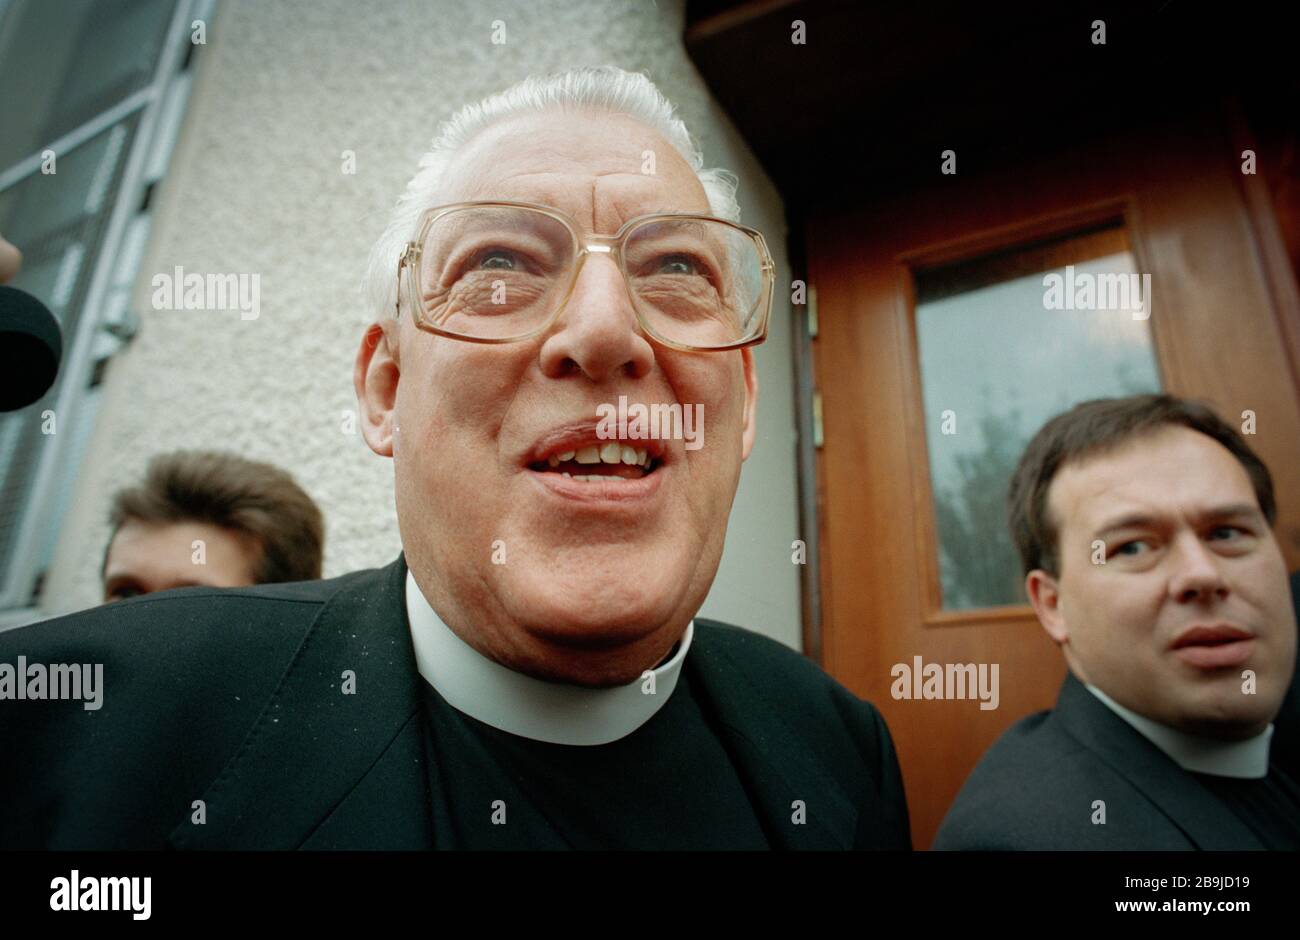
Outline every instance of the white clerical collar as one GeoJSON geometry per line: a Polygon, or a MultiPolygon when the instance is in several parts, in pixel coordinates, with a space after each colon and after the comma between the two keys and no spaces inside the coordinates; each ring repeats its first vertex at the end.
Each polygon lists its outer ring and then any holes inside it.
{"type": "Polygon", "coordinates": [[[1119,704],[1096,687],[1085,683],[1085,687],[1116,714],[1133,727],[1185,770],[1219,776],[1246,779],[1257,779],[1267,776],[1270,742],[1273,731],[1272,724],[1253,738],[1237,741],[1224,741],[1191,734],[1154,721],[1119,704]]]}
{"type": "Polygon", "coordinates": [[[597,689],[541,680],[507,668],[470,647],[444,623],[425,598],[408,569],[405,594],[410,629],[419,673],[447,702],[461,712],[502,731],[548,743],[584,746],[608,744],[628,735],[645,723],[665,704],[674,689],[693,636],[693,620],[687,626],[673,657],[653,670],[654,682],[645,674],[627,685],[597,689]]]}

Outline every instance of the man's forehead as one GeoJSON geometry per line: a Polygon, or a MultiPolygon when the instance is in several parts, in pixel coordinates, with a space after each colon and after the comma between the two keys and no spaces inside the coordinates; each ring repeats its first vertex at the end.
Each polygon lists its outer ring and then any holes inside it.
{"type": "Polygon", "coordinates": [[[1207,436],[1187,428],[1169,427],[1121,446],[1066,465],[1058,472],[1049,491],[1049,507],[1060,523],[1090,526],[1125,513],[1187,514],[1216,505],[1241,502],[1254,503],[1255,496],[1248,474],[1228,450],[1207,436]]]}
{"type": "Polygon", "coordinates": [[[439,202],[491,199],[534,202],[559,208],[581,218],[597,211],[614,209],[634,215],[655,211],[708,211],[708,202],[698,178],[680,154],[652,130],[622,116],[571,115],[532,115],[509,119],[480,132],[454,155],[440,188],[439,202]]]}
{"type": "Polygon", "coordinates": [[[137,574],[142,573],[155,574],[161,570],[178,572],[193,566],[191,542],[195,538],[202,538],[206,533],[202,530],[175,523],[167,524],[146,523],[132,520],[123,524],[114,536],[108,551],[106,574],[110,576],[122,573],[137,574]]]}

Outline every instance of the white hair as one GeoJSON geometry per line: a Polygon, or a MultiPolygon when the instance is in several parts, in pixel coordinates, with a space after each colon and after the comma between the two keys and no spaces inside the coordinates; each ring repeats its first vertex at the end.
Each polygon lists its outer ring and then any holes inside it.
{"type": "Polygon", "coordinates": [[[706,194],[712,215],[739,222],[739,207],[736,197],[737,177],[725,168],[704,168],[702,153],[674,108],[647,76],[611,66],[577,68],[546,76],[532,76],[507,89],[460,109],[440,125],[429,150],[420,158],[418,170],[399,199],[389,223],[372,248],[363,289],[377,317],[395,314],[397,261],[405,244],[414,237],[421,214],[432,206],[439,185],[455,153],[476,133],[510,116],[552,110],[568,111],[592,108],[629,116],[657,132],[677,150],[696,174],[706,194]]]}

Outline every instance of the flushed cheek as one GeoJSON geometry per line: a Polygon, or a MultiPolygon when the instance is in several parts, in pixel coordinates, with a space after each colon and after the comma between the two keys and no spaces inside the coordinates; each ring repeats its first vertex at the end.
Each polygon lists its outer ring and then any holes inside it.
{"type": "Polygon", "coordinates": [[[1282,624],[1290,623],[1292,603],[1287,586],[1288,575],[1279,554],[1277,564],[1260,564],[1238,574],[1233,585],[1242,601],[1255,615],[1269,619],[1279,619],[1282,624]]]}
{"type": "Polygon", "coordinates": [[[710,393],[693,397],[688,394],[681,396],[682,406],[693,408],[697,419],[693,429],[694,441],[683,441],[682,450],[693,473],[700,473],[715,480],[726,476],[730,468],[739,469],[743,429],[743,400],[728,394],[718,395],[715,387],[710,393]]]}
{"type": "Polygon", "coordinates": [[[448,414],[448,423],[454,423],[457,416],[466,419],[466,423],[483,423],[489,416],[503,412],[518,393],[530,360],[528,350],[482,347],[436,337],[428,352],[411,373],[403,373],[403,382],[409,378],[414,381],[416,396],[432,404],[430,410],[448,414]]]}
{"type": "MultiPolygon", "coordinates": [[[[1125,657],[1132,656],[1139,646],[1150,645],[1154,624],[1158,622],[1161,604],[1158,594],[1150,585],[1123,582],[1134,577],[1130,574],[1094,572],[1089,568],[1090,576],[1062,586],[1065,600],[1066,625],[1075,647],[1086,647],[1095,654],[1111,659],[1116,652],[1125,657]]],[[[1086,558],[1076,564],[1090,564],[1086,558]]]]}
{"type": "Polygon", "coordinates": [[[483,433],[483,428],[456,421],[454,403],[443,399],[440,407],[432,411],[414,409],[403,417],[396,451],[398,480],[406,500],[415,502],[420,514],[437,518],[444,533],[438,537],[450,540],[456,531],[479,525],[483,517],[498,511],[498,498],[504,486],[491,439],[483,433]]]}
{"type": "Polygon", "coordinates": [[[1118,592],[1113,599],[1117,637],[1116,642],[1124,641],[1142,657],[1147,659],[1159,657],[1163,651],[1164,640],[1159,626],[1169,615],[1167,593],[1160,587],[1148,583],[1135,587],[1127,592],[1118,592]]]}
{"type": "Polygon", "coordinates": [[[451,460],[465,467],[474,466],[479,473],[488,469],[487,458],[496,459],[496,437],[514,393],[508,378],[485,363],[476,371],[462,360],[455,360],[453,365],[440,365],[435,362],[423,368],[403,373],[397,412],[407,451],[419,449],[424,460],[443,461],[451,460]]]}
{"type": "Polygon", "coordinates": [[[733,450],[730,444],[718,441],[708,453],[699,452],[687,455],[685,463],[685,485],[688,489],[687,500],[693,517],[709,529],[716,527],[718,516],[725,517],[729,511],[739,471],[739,457],[729,457],[722,449],[733,450]]]}

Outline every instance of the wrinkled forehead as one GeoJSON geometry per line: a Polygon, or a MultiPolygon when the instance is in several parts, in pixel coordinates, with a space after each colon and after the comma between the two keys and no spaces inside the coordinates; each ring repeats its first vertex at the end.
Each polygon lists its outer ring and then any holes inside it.
{"type": "Polygon", "coordinates": [[[437,203],[490,199],[539,203],[564,211],[594,231],[611,231],[628,218],[652,212],[710,212],[706,193],[687,161],[659,134],[632,118],[600,112],[547,112],[507,118],[480,131],[454,154],[438,191],[437,203]]]}
{"type": "Polygon", "coordinates": [[[1129,511],[1173,519],[1194,515],[1220,505],[1258,504],[1249,474],[1228,449],[1205,434],[1179,426],[1167,426],[1137,436],[1113,448],[1072,461],[1061,468],[1049,489],[1048,505],[1058,523],[1092,528],[1106,520],[1129,511]]]}

